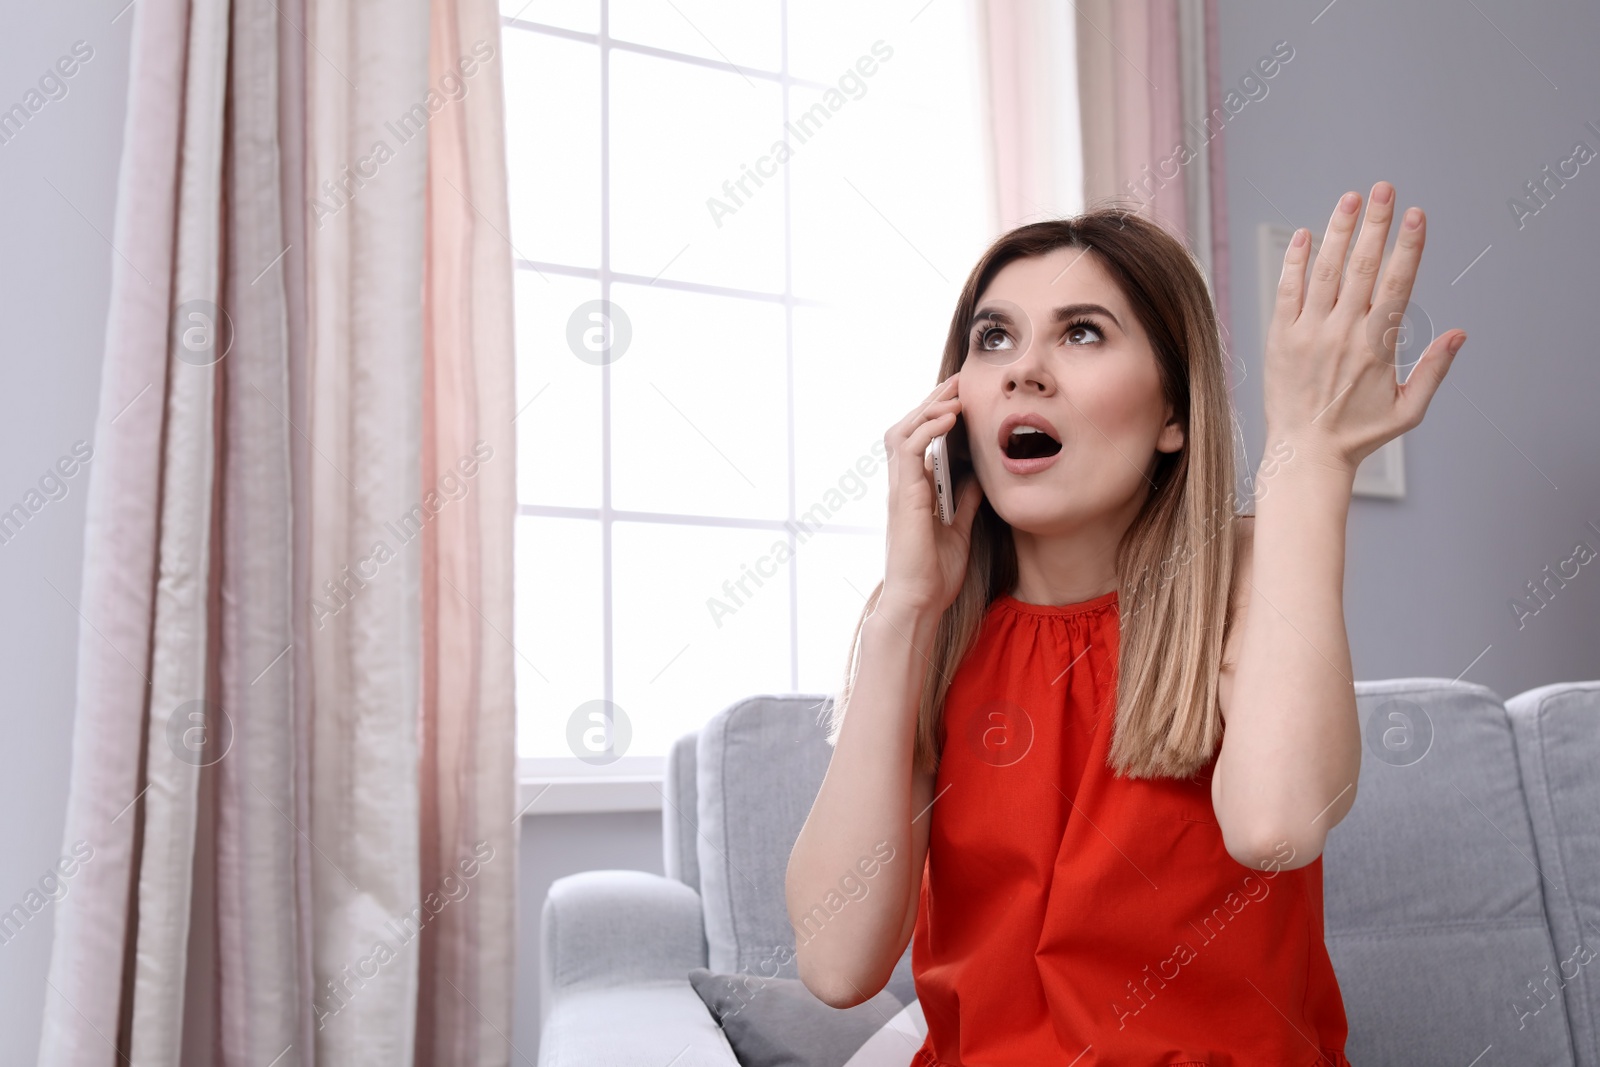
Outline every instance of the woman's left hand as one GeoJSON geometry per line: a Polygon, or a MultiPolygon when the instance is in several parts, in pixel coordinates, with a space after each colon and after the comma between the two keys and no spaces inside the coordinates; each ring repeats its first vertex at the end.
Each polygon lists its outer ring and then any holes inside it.
{"type": "Polygon", "coordinates": [[[1467,334],[1460,329],[1445,331],[1429,345],[1403,385],[1396,380],[1395,346],[1423,252],[1426,219],[1420,208],[1409,209],[1374,299],[1374,288],[1394,212],[1395,190],[1390,182],[1380,180],[1372,189],[1365,221],[1341,283],[1341,269],[1360,212],[1361,197],[1347,192],[1332,215],[1307,287],[1305,267],[1311,251],[1308,230],[1297,230],[1286,255],[1265,347],[1264,386],[1268,442],[1285,438],[1314,461],[1353,474],[1360,461],[1388,441],[1419,424],[1467,334]]]}

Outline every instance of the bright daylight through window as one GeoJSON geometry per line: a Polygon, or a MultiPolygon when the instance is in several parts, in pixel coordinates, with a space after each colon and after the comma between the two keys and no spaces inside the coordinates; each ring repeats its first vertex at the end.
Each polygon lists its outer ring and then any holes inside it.
{"type": "Polygon", "coordinates": [[[982,249],[988,225],[975,31],[967,5],[924,0],[878,5],[770,0],[760,3],[506,0],[504,43],[512,231],[516,276],[519,514],[515,549],[518,747],[525,774],[654,774],[673,741],[734,701],[765,693],[829,693],[838,685],[854,623],[884,567],[884,431],[932,387],[963,273],[982,249]]]}

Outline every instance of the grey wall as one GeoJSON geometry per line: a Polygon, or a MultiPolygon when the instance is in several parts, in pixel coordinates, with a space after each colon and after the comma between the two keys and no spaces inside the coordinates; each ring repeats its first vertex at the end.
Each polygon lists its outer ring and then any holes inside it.
{"type": "Polygon", "coordinates": [[[1320,239],[1338,196],[1386,178],[1396,186],[1398,210],[1414,204],[1427,211],[1428,241],[1413,296],[1441,332],[1460,327],[1470,335],[1421,425],[1405,437],[1407,497],[1397,501],[1356,497],[1348,526],[1345,609],[1356,677],[1440,676],[1482,683],[1506,696],[1549,682],[1600,678],[1600,560],[1583,567],[1564,588],[1551,581],[1547,604],[1520,627],[1508,602],[1573,554],[1579,539],[1600,550],[1600,484],[1600,344],[1592,325],[1600,231],[1600,158],[1581,168],[1520,230],[1507,204],[1548,165],[1554,170],[1580,140],[1600,153],[1600,98],[1600,69],[1592,56],[1600,35],[1600,7],[1572,2],[1520,5],[1504,0],[1445,5],[1354,0],[1287,5],[1257,0],[1227,0],[1222,5],[1221,80],[1233,84],[1282,39],[1296,55],[1225,128],[1234,350],[1250,370],[1235,394],[1253,463],[1263,455],[1256,224],[1306,225],[1320,239]]]}
{"type": "MultiPolygon", "coordinates": [[[[47,102],[0,150],[0,428],[0,511],[22,501],[47,470],[79,440],[92,444],[113,251],[104,239],[112,235],[116,175],[122,136],[131,13],[112,21],[127,0],[98,0],[89,4],[7,5],[0,37],[0,109],[10,109],[81,39],[94,54],[69,80],[65,97],[47,102]]],[[[43,506],[9,542],[0,545],[0,677],[5,679],[3,744],[0,748],[0,841],[0,911],[19,904],[61,854],[70,754],[83,524],[87,470],[66,481],[66,495],[43,506]]],[[[51,938],[52,908],[45,907],[0,949],[0,1065],[35,1063],[51,938]]]]}

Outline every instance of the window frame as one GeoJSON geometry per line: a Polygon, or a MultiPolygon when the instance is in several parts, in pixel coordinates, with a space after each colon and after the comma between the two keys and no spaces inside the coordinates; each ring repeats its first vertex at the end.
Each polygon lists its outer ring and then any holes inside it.
{"type": "MultiPolygon", "coordinates": [[[[611,114],[610,55],[617,50],[778,83],[781,90],[781,119],[785,126],[794,118],[791,89],[797,87],[824,93],[835,87],[789,73],[788,4],[782,3],[778,33],[782,35],[779,70],[766,70],[614,38],[609,34],[609,0],[598,0],[599,31],[588,32],[501,14],[501,33],[533,33],[597,46],[599,59],[600,151],[599,255],[597,268],[525,258],[513,249],[514,270],[581,278],[598,284],[600,300],[609,304],[614,283],[782,304],[784,309],[785,427],[788,475],[786,518],[773,519],[619,510],[611,506],[613,455],[610,364],[600,365],[601,486],[599,507],[574,507],[528,503],[518,496],[516,518],[580,519],[599,523],[603,700],[614,701],[613,526],[618,522],[733,527],[784,535],[792,557],[798,551],[795,464],[795,307],[834,308],[834,302],[797,296],[794,291],[793,182],[788,158],[783,161],[783,290],[779,292],[644,276],[611,269],[611,114]]],[[[591,765],[573,756],[521,756],[516,757],[519,820],[523,815],[662,810],[666,755],[623,756],[609,764],[591,765]]],[[[789,691],[799,690],[799,576],[793,565],[788,572],[789,691]]],[[[807,525],[811,535],[826,533],[883,537],[883,527],[836,523],[807,525]]],[[[509,124],[514,110],[509,99],[504,110],[509,124]]],[[[520,726],[523,710],[521,698],[514,713],[520,726]]]]}

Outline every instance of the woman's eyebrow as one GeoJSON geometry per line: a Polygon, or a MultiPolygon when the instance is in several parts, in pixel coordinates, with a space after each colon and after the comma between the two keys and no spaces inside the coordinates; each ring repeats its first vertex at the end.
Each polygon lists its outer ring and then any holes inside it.
{"type": "Polygon", "coordinates": [[[992,306],[979,307],[973,314],[973,320],[986,319],[1008,323],[1012,322],[1012,317],[1005,311],[1000,308],[992,306]]]}
{"type": "Polygon", "coordinates": [[[1091,303],[1076,303],[1055,308],[1052,314],[1052,321],[1057,324],[1062,323],[1086,314],[1098,314],[1107,318],[1121,330],[1122,325],[1115,315],[1102,305],[1091,303]]]}
{"type": "MultiPolygon", "coordinates": [[[[1066,322],[1086,314],[1099,314],[1109,319],[1119,330],[1123,329],[1121,322],[1114,314],[1102,305],[1091,303],[1077,303],[1058,307],[1052,310],[1052,322],[1058,324],[1066,322]]],[[[986,306],[976,310],[973,316],[974,320],[985,319],[1010,324],[1013,318],[1004,310],[998,307],[986,306]]]]}

